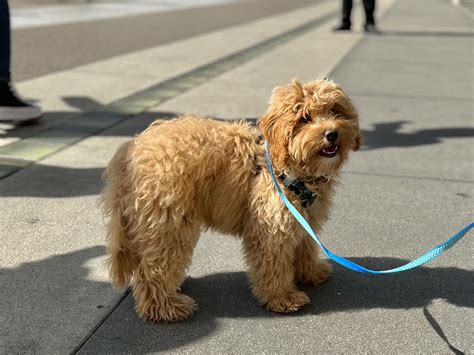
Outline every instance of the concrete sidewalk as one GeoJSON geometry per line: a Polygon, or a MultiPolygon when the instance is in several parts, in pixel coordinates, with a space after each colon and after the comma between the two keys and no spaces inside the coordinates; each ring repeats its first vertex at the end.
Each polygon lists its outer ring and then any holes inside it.
{"type": "MultiPolygon", "coordinates": [[[[219,31],[60,72],[21,83],[19,91],[39,101],[47,113],[41,125],[12,129],[6,125],[0,135],[0,187],[1,285],[0,353],[142,353],[147,352],[258,353],[426,353],[473,352],[474,276],[472,265],[472,236],[433,263],[404,274],[379,277],[360,275],[336,266],[331,280],[317,288],[305,288],[313,303],[302,312],[293,316],[274,315],[259,307],[248,287],[239,241],[209,232],[202,235],[183,290],[200,304],[200,310],[187,323],[153,324],[140,321],[133,310],[133,298],[110,288],[104,266],[104,228],[96,202],[102,186],[100,174],[117,147],[149,124],[155,117],[190,112],[227,119],[256,118],[262,114],[272,88],[297,77],[304,81],[330,76],[349,92],[360,112],[365,141],[364,149],[354,154],[344,172],[331,217],[322,236],[333,251],[369,267],[383,269],[400,265],[439,243],[472,220],[474,184],[473,117],[473,22],[447,0],[385,0],[377,2],[383,36],[365,36],[360,31],[335,35],[329,29],[337,22],[338,3],[326,2],[219,31]]],[[[356,25],[362,23],[360,11],[356,11],[356,25]]]]}

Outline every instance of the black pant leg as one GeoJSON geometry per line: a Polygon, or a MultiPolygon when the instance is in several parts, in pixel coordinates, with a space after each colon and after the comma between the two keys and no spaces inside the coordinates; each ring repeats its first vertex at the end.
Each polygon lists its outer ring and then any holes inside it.
{"type": "Polygon", "coordinates": [[[353,0],[343,0],[342,13],[342,25],[350,27],[351,25],[351,13],[353,4],[353,0]]]}
{"type": "Polygon", "coordinates": [[[363,4],[365,12],[366,18],[366,25],[375,25],[374,13],[375,11],[375,0],[363,0],[363,4]]]}
{"type": "Polygon", "coordinates": [[[8,0],[0,0],[0,80],[4,80],[9,81],[10,79],[10,18],[9,13],[8,0]]]}

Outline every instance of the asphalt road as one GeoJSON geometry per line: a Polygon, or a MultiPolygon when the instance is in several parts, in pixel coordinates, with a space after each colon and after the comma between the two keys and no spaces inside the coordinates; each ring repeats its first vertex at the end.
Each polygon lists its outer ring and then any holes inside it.
{"type": "Polygon", "coordinates": [[[174,41],[244,23],[260,18],[273,15],[316,3],[319,0],[246,0],[222,5],[188,9],[163,13],[157,13],[81,23],[76,23],[36,28],[14,30],[12,36],[12,73],[14,81],[20,81],[107,58],[174,41]]]}

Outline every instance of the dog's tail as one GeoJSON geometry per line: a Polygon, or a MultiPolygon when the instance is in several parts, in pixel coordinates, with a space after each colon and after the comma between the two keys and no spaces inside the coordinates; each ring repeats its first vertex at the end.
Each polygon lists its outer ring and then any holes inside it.
{"type": "Polygon", "coordinates": [[[127,197],[129,190],[128,186],[129,182],[127,168],[129,157],[129,151],[134,142],[129,142],[122,145],[118,150],[110,162],[103,175],[106,185],[100,202],[104,216],[110,218],[107,229],[107,247],[109,274],[113,287],[122,287],[127,286],[130,282],[137,263],[132,253],[130,242],[130,237],[127,232],[129,225],[125,212],[127,197]]]}

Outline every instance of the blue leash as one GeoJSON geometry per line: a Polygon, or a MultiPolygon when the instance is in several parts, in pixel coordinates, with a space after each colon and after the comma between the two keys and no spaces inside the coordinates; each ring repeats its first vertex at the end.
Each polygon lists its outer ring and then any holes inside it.
{"type": "Polygon", "coordinates": [[[323,245],[319,238],[305,219],[291,203],[286,197],[279,186],[274,175],[268,152],[268,142],[266,142],[266,156],[268,168],[274,184],[281,198],[288,209],[301,225],[316,242],[328,257],[337,263],[356,272],[374,274],[385,274],[401,272],[420,266],[432,260],[455,245],[458,241],[462,239],[466,233],[470,231],[474,226],[474,222],[471,223],[463,228],[453,236],[443,243],[437,246],[416,259],[404,265],[393,269],[378,271],[365,268],[351,261],[333,253],[323,245]]]}

